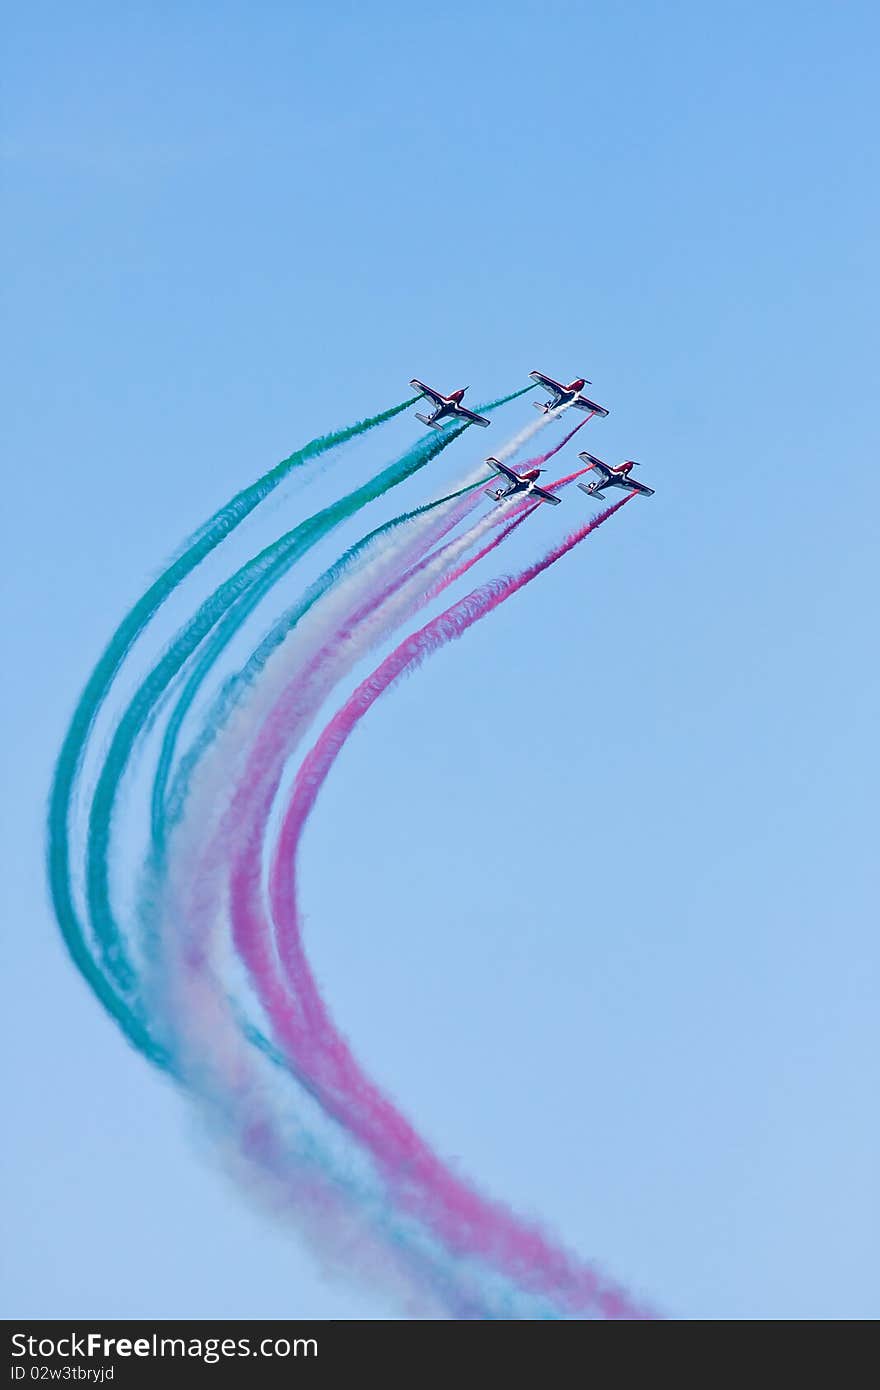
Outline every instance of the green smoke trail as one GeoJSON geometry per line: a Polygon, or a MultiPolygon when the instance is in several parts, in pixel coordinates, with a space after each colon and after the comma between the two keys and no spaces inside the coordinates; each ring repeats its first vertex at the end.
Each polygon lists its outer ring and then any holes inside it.
{"type": "MultiPolygon", "coordinates": [[[[461,497],[484,485],[481,481],[401,514],[373,530],[353,545],[308,588],[298,602],[282,616],[260,643],[240,672],[224,686],[206,719],[196,741],[181,761],[170,798],[166,804],[165,790],[170,765],[158,765],[153,788],[153,846],[145,867],[146,873],[140,896],[143,944],[149,955],[154,955],[157,945],[153,920],[154,897],[164,870],[164,851],[168,831],[182,814],[193,772],[239,701],[258,677],[270,655],[321,597],[330,590],[373,543],[402,525],[461,497]]],[[[177,709],[189,697],[188,706],[214,660],[263,595],[259,582],[235,605],[219,628],[189,681],[177,709]]],[[[241,1024],[248,1041],[265,1052],[272,1046],[250,1025],[241,1024]]],[[[137,1001],[131,1001],[132,1016],[137,1021],[137,1001]]]]}
{"type": "MultiPolygon", "coordinates": [[[[361,487],[320,511],[252,558],[206,599],[139,687],[116,728],[94,792],[89,821],[86,867],[86,893],[93,934],[103,967],[124,994],[132,991],[136,977],[112,912],[109,889],[109,843],[114,806],[123,774],[139,737],[160,698],[203,639],[252,584],[262,582],[277,566],[290,567],[334,528],[366,505],[425,466],[468,427],[463,425],[429,437],[361,487]]],[[[528,387],[479,408],[489,411],[525,393],[528,387]]]]}
{"type": "Polygon", "coordinates": [[[124,992],[131,989],[135,976],[112,914],[109,896],[109,841],[112,815],[121,780],[138,739],[156,704],[194,651],[219,620],[255,583],[261,583],[281,567],[289,568],[341,522],[354,515],[362,506],[424,465],[460,433],[462,428],[432,439],[380,473],[363,486],[304,521],[250,559],[208,597],[182,629],[136,691],[115,730],[95,787],[88,824],[86,893],[93,934],[105,968],[124,992]]]}
{"type": "MultiPolygon", "coordinates": [[[[416,402],[414,398],[365,421],[312,441],[234,496],[190,540],[184,550],[144,594],[122,621],[96,666],[78,702],[57,760],[49,802],[47,846],[47,868],[52,899],[62,936],[72,960],[100,1002],[135,1047],[158,1066],[173,1071],[173,1063],[165,1046],[153,1036],[139,1002],[125,999],[106,975],[94,955],[76,907],[72,888],[69,830],[70,808],[91,729],[124,658],[160,606],[213,549],[295,468],[398,414],[416,402]]],[[[526,393],[528,386],[480,408],[493,409],[526,393]]]]}
{"type": "Polygon", "coordinates": [[[316,438],[272,468],[222,506],[191,539],[184,550],[139,599],[120,624],[90,676],[77,705],[60,750],[50,792],[47,832],[47,871],[54,910],[69,954],[92,990],[136,1046],[159,1065],[167,1065],[167,1053],[151,1039],[143,1023],[134,1018],[107,983],[90,952],[74,899],[71,880],[69,821],[71,803],[91,729],[127,653],[161,605],[212,550],[244,520],[291,472],[339,445],[387,421],[415,403],[416,397],[374,416],[330,434],[316,438]]]}

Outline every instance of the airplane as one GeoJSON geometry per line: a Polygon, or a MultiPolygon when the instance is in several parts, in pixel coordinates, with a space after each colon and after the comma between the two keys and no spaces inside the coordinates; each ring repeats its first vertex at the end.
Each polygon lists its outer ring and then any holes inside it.
{"type": "Polygon", "coordinates": [[[610,467],[592,454],[585,451],[579,454],[580,459],[599,471],[600,477],[591,483],[579,482],[578,487],[587,494],[605,500],[602,489],[606,487],[618,487],[631,490],[645,496],[653,496],[655,490],[637,481],[630,476],[632,467],[640,465],[630,459],[615,467],[610,467]]]}
{"type": "Polygon", "coordinates": [[[490,424],[490,420],[471,411],[461,405],[462,398],[468,387],[461,388],[445,396],[417,379],[412,379],[410,385],[419,391],[433,402],[434,408],[429,416],[417,412],[415,418],[424,424],[439,430],[443,428],[439,422],[448,417],[457,417],[485,428],[490,424]]]}
{"type": "Polygon", "coordinates": [[[546,413],[566,404],[604,418],[609,414],[609,410],[580,394],[585,384],[592,384],[587,379],[577,378],[566,386],[537,371],[532,371],[529,376],[551,394],[551,400],[544,402],[533,402],[536,408],[546,413]]]}
{"type": "Polygon", "coordinates": [[[552,505],[559,505],[561,498],[537,485],[537,479],[544,470],[540,468],[534,468],[519,474],[494,457],[490,457],[485,460],[495,471],[503,476],[506,481],[504,487],[486,489],[487,495],[499,502],[521,493],[527,494],[552,505]]]}

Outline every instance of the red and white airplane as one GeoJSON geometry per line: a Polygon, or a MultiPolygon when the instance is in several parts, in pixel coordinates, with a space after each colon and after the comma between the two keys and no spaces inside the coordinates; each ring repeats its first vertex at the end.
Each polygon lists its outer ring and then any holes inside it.
{"type": "Polygon", "coordinates": [[[540,468],[534,468],[520,474],[494,457],[489,457],[485,461],[494,471],[503,476],[505,483],[503,487],[486,489],[487,495],[497,502],[503,501],[520,493],[527,494],[552,505],[558,505],[562,499],[537,485],[537,479],[544,470],[540,468]]]}
{"type": "Polygon", "coordinates": [[[410,385],[433,402],[434,408],[429,416],[419,413],[414,417],[422,423],[438,430],[442,428],[441,421],[449,417],[461,418],[470,423],[485,427],[490,424],[490,420],[471,411],[460,404],[467,387],[459,389],[446,396],[417,379],[412,379],[410,385]]]}
{"type": "Polygon", "coordinates": [[[592,483],[579,482],[578,487],[587,494],[605,501],[602,489],[606,487],[617,487],[635,492],[645,496],[654,495],[655,490],[637,481],[630,476],[632,468],[639,465],[634,460],[628,460],[615,467],[609,466],[593,455],[585,451],[579,454],[579,458],[596,469],[600,476],[592,483]]]}
{"type": "Polygon", "coordinates": [[[591,383],[586,379],[578,378],[565,385],[537,371],[532,371],[529,376],[552,395],[548,402],[533,402],[536,408],[546,413],[566,404],[604,418],[610,413],[607,409],[584,396],[580,394],[584,386],[591,383]]]}

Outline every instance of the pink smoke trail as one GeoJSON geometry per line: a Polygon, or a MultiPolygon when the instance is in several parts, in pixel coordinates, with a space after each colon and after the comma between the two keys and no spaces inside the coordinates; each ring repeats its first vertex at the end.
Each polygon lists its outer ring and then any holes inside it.
{"type": "MultiPolygon", "coordinates": [[[[241,842],[241,826],[250,822],[253,856],[237,855],[236,872],[250,881],[252,897],[258,893],[258,846],[261,842],[285,759],[339,675],[339,658],[359,627],[423,571],[442,566],[444,556],[457,557],[467,545],[467,534],[428,554],[423,553],[457,526],[482,498],[482,488],[467,495],[439,516],[420,522],[413,535],[406,534],[375,562],[376,575],[371,579],[368,570],[362,582],[365,587],[356,606],[338,620],[309,656],[300,663],[297,675],[275,703],[248,762],[247,774],[241,779],[217,829],[202,854],[196,880],[200,883],[199,904],[192,903],[203,920],[216,905],[216,869],[231,836],[241,842]],[[330,668],[330,657],[337,657],[335,678],[330,668]],[[283,758],[277,758],[272,750],[283,748],[283,758]],[[279,740],[278,729],[284,729],[284,745],[279,740]],[[392,562],[392,578],[384,578],[392,562]]],[[[505,525],[502,535],[419,593],[414,588],[409,610],[397,614],[397,621],[405,620],[498,545],[516,526],[505,524],[515,518],[517,526],[535,507],[527,497],[489,515],[487,525],[505,525]]],[[[590,415],[545,454],[527,461],[532,467],[558,452],[589,419],[590,415]]],[[[551,490],[559,490],[589,470],[581,468],[549,485],[551,490]]],[[[471,531],[476,534],[486,527],[482,522],[471,531]]]]}
{"type": "MultiPolygon", "coordinates": [[[[234,1141],[223,1145],[227,1162],[272,1212],[274,1221],[289,1220],[311,1247],[324,1268],[382,1291],[400,1304],[408,1317],[485,1317],[477,1279],[457,1279],[442,1251],[414,1247],[379,1190],[352,1167],[349,1157],[320,1130],[290,1109],[286,1084],[280,1105],[272,1066],[242,1031],[240,1014],[229,1006],[228,984],[204,959],[191,960],[188,940],[191,924],[184,913],[164,938],[161,968],[156,960],[151,985],[153,1002],[172,1031],[181,1072],[215,1139],[234,1141]]],[[[173,901],[166,898],[165,909],[173,911],[173,901]]],[[[289,1085],[290,1073],[281,1073],[289,1085]]]]}
{"type": "Polygon", "coordinates": [[[638,1317],[643,1315],[624,1293],[602,1280],[593,1270],[552,1246],[539,1230],[521,1224],[505,1208],[482,1199],[449,1171],[363,1073],[329,1019],[303,951],[296,902],[296,858],[302,832],[324,780],[353,729],[379,696],[434,650],[456,638],[558,560],[630,500],[630,494],[580,528],[538,562],[521,572],[474,591],[400,644],[361,685],[325,729],[301,767],[282,826],[270,873],[270,897],[276,920],[278,950],[299,1006],[294,1014],[290,997],[275,974],[259,927],[233,883],[234,942],[253,975],[277,1036],[299,1069],[308,1075],[321,1093],[328,1110],[369,1148],[402,1206],[418,1215],[454,1253],[473,1255],[490,1262],[531,1291],[552,1296],[570,1313],[596,1309],[610,1317],[638,1317]]]}
{"type": "MultiPolygon", "coordinates": [[[[538,501],[527,496],[503,509],[499,509],[498,524],[508,522],[501,534],[432,585],[427,595],[430,600],[436,597],[471,568],[478,561],[494,550],[529,516],[542,504],[538,501]]],[[[556,492],[590,471],[594,465],[590,464],[546,486],[548,491],[556,492]]],[[[434,559],[434,555],[428,555],[415,569],[425,566],[434,559]]]]}
{"type": "MultiPolygon", "coordinates": [[[[456,537],[434,551],[428,550],[429,541],[419,536],[403,553],[394,552],[400,561],[399,570],[392,580],[380,590],[369,592],[360,606],[328,640],[314,663],[319,664],[327,652],[352,635],[354,628],[420,573],[437,566],[445,555],[453,556],[460,552],[468,537],[456,537]]],[[[465,573],[480,559],[495,549],[536,507],[537,500],[526,494],[495,511],[487,519],[488,526],[505,526],[501,535],[460,563],[448,574],[441,575],[421,596],[419,607],[445,590],[455,580],[465,573]],[[505,524],[516,517],[516,526],[505,524]]],[[[433,539],[440,540],[473,510],[484,494],[481,487],[459,501],[453,511],[434,532],[433,539]]],[[[547,485],[547,490],[557,492],[592,469],[593,465],[588,465],[547,485]]],[[[527,461],[523,469],[533,468],[562,448],[561,444],[546,454],[527,461]]],[[[586,419],[569,434],[563,444],[584,424],[586,419]]]]}
{"type": "MultiPolygon", "coordinates": [[[[277,1024],[279,1013],[287,1017],[288,1022],[292,1023],[290,1012],[292,1001],[289,994],[280,983],[275,975],[276,963],[273,957],[267,931],[260,922],[258,935],[252,936],[252,948],[247,960],[248,966],[255,975],[262,977],[264,987],[262,991],[262,1000],[273,1021],[277,1024]]],[[[499,509],[498,524],[505,523],[502,533],[491,541],[476,554],[438,581],[429,592],[430,596],[440,591],[462,574],[487,553],[493,549],[534,510],[535,503],[526,498],[521,502],[515,503],[507,508],[499,509]]],[[[253,865],[259,863],[259,845],[262,841],[262,834],[248,836],[246,852],[238,858],[236,867],[240,875],[233,890],[235,896],[236,886],[239,893],[248,899],[251,912],[261,918],[259,873],[254,873],[253,865]]],[[[618,1315],[615,1290],[599,1289],[596,1295],[596,1305],[611,1315],[618,1315]]],[[[247,772],[255,774],[253,780],[246,774],[240,785],[240,791],[253,790],[267,770],[265,764],[261,767],[258,759],[256,767],[251,761],[247,772]]],[[[362,605],[355,617],[362,618],[380,602],[386,591],[384,589],[379,595],[374,594],[372,600],[362,605]]],[[[250,796],[245,792],[244,803],[238,802],[237,811],[246,820],[248,819],[247,810],[253,809],[253,802],[247,807],[250,796]]],[[[588,470],[582,469],[550,486],[554,488],[565,485],[588,470]]],[[[192,965],[204,958],[197,946],[190,958],[192,965]]],[[[200,886],[193,906],[197,906],[199,891],[203,893],[207,880],[199,874],[200,886]]],[[[474,1248],[479,1249],[479,1244],[475,1247],[472,1241],[466,1240],[459,1248],[463,1251],[474,1248]]],[[[432,537],[424,537],[430,544],[430,539],[437,540],[437,530],[431,527],[432,537]]],[[[265,817],[258,814],[259,830],[264,829],[265,817]]],[[[273,779],[269,799],[270,804],[277,783],[273,779]]],[[[209,915],[201,903],[202,911],[199,915],[206,921],[209,915]]],[[[559,445],[541,458],[549,457],[563,446],[559,445]]],[[[442,550],[453,549],[458,542],[451,542],[442,550]]],[[[302,682],[304,673],[301,669],[296,682],[302,682]]],[[[291,731],[288,723],[284,731],[288,739],[291,731]]],[[[331,644],[324,644],[320,655],[325,653],[331,644]]],[[[572,430],[563,442],[567,441],[577,430],[572,430]]],[[[530,460],[529,465],[536,466],[538,460],[530,460]]],[[[450,527],[444,523],[442,530],[447,531],[450,527]]],[[[352,624],[350,620],[346,625],[350,632],[352,624]]],[[[449,1245],[449,1231],[444,1234],[449,1245]]],[[[299,1071],[308,1070],[299,1065],[299,1071]]],[[[289,743],[286,743],[285,754],[289,748],[289,743]]],[[[576,428],[581,428],[585,420],[576,428]]],[[[416,566],[416,571],[423,566],[416,566]]],[[[399,578],[398,583],[404,582],[399,578]]],[[[428,557],[433,560],[437,557],[428,557]]]]}
{"type": "Polygon", "coordinates": [[[524,467],[525,469],[539,467],[546,463],[571,441],[580,429],[590,422],[596,413],[591,411],[569,432],[565,435],[561,441],[546,452],[527,461],[524,467]]]}
{"type": "MultiPolygon", "coordinates": [[[[352,652],[345,649],[358,627],[396,593],[429,567],[442,567],[444,556],[461,554],[468,541],[467,533],[425,557],[390,582],[365,580],[367,592],[355,610],[339,620],[314,653],[300,664],[295,677],[276,701],[248,759],[247,766],[216,831],[201,858],[195,881],[199,886],[190,903],[195,915],[205,921],[217,907],[216,873],[230,839],[236,846],[233,861],[233,901],[239,903],[247,896],[254,914],[261,912],[260,849],[285,760],[344,666],[351,664],[352,652]]],[[[414,587],[409,612],[397,615],[400,621],[436,596],[500,544],[533,511],[536,504],[527,498],[507,508],[500,508],[487,519],[490,525],[505,525],[500,535],[419,592],[414,587]]],[[[413,540],[407,540],[392,552],[397,562],[406,563],[461,519],[462,502],[457,503],[455,514],[432,525],[413,540]]],[[[553,491],[565,486],[588,470],[580,469],[550,485],[553,491]]],[[[463,499],[466,506],[474,506],[471,497],[463,499]]]]}
{"type": "MultiPolygon", "coordinates": [[[[205,845],[193,849],[197,863],[189,876],[188,911],[184,914],[196,927],[187,939],[187,961],[191,968],[203,968],[209,953],[207,943],[222,906],[222,893],[219,876],[231,843],[239,845],[232,870],[241,898],[248,897],[253,915],[261,914],[260,849],[284,762],[334,683],[357,655],[349,645],[356,630],[404,585],[410,584],[413,602],[406,612],[397,611],[397,621],[404,620],[493,549],[532,512],[534,504],[526,500],[493,510],[488,519],[490,524],[505,525],[502,534],[440,580],[418,592],[412,581],[429,565],[436,571],[448,553],[451,562],[461,554],[468,537],[457,538],[426,559],[423,552],[449,532],[482,496],[482,489],[416,527],[416,536],[407,533],[385,553],[381,553],[360,582],[359,601],[346,618],[338,618],[331,632],[306,644],[306,651],[300,653],[297,675],[275,703],[248,762],[247,770],[205,845]],[[247,824],[252,828],[243,845],[241,828],[247,824]],[[281,748],[282,757],[273,757],[267,746],[281,748]],[[421,556],[420,562],[401,574],[401,568],[421,556]],[[393,578],[388,582],[389,564],[393,578]]],[[[550,485],[555,488],[565,486],[585,470],[580,470],[550,485]]],[[[542,458],[555,454],[576,431],[572,431],[542,458]]],[[[260,935],[263,942],[272,943],[268,922],[260,935]]],[[[261,963],[268,970],[275,965],[270,952],[261,963]]],[[[219,787],[212,798],[208,787],[208,808],[217,798],[219,787]]]]}
{"type": "MultiPolygon", "coordinates": [[[[463,497],[441,520],[434,531],[433,540],[439,540],[467,517],[483,498],[483,488],[476,488],[463,497]]],[[[353,615],[347,626],[350,630],[396,590],[401,582],[399,571],[414,562],[412,551],[409,556],[401,557],[397,575],[381,593],[373,593],[353,615]]],[[[590,412],[557,443],[545,452],[528,459],[518,468],[521,474],[544,465],[565,447],[594,416],[595,412],[590,412]]],[[[548,485],[549,490],[555,490],[565,486],[591,469],[592,464],[548,485]]],[[[507,508],[507,516],[525,509],[527,515],[532,509],[527,498],[507,508]]],[[[434,555],[428,555],[406,572],[405,579],[433,562],[434,555]]],[[[415,551],[424,551],[428,548],[417,537],[414,543],[415,551]]],[[[433,596],[447,586],[442,581],[430,591],[433,596]]],[[[494,543],[481,551],[477,559],[496,547],[494,543]]],[[[471,566],[467,563],[459,571],[459,575],[471,566]]],[[[498,524],[505,519],[499,516],[498,524]]]]}

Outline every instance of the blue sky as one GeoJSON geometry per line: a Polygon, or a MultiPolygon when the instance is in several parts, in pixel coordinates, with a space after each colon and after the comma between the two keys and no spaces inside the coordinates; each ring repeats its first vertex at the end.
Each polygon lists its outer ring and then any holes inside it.
{"type": "MultiPolygon", "coordinates": [[[[427,1135],[488,1191],[535,1215],[673,1317],[877,1316],[877,704],[877,232],[876,8],[867,4],[448,4],[441,15],[379,0],[374,5],[30,5],[8,19],[4,75],[5,452],[8,456],[4,529],[7,923],[3,950],[9,1105],[4,1301],[7,1316],[387,1316],[367,1293],[326,1282],[304,1250],[231,1185],[176,1094],[124,1045],[67,962],[46,901],[42,870],[45,789],[75,699],[112,627],[184,536],[233,491],[310,436],[401,400],[412,374],[486,398],[516,387],[531,369],[589,377],[612,416],[589,426],[591,449],[638,460],[656,498],[638,503],[378,707],[335,771],[308,835],[305,890],[313,958],[337,1018],[363,1058],[427,1135]]],[[[399,423],[339,456],[304,495],[279,496],[248,532],[256,544],[350,481],[361,481],[413,435],[399,423]]],[[[578,494],[519,530],[508,563],[529,559],[584,515],[578,494]]],[[[484,446],[472,438],[400,492],[401,506],[431,496],[484,446]]],[[[532,412],[519,402],[484,437],[496,444],[532,412]]]]}

